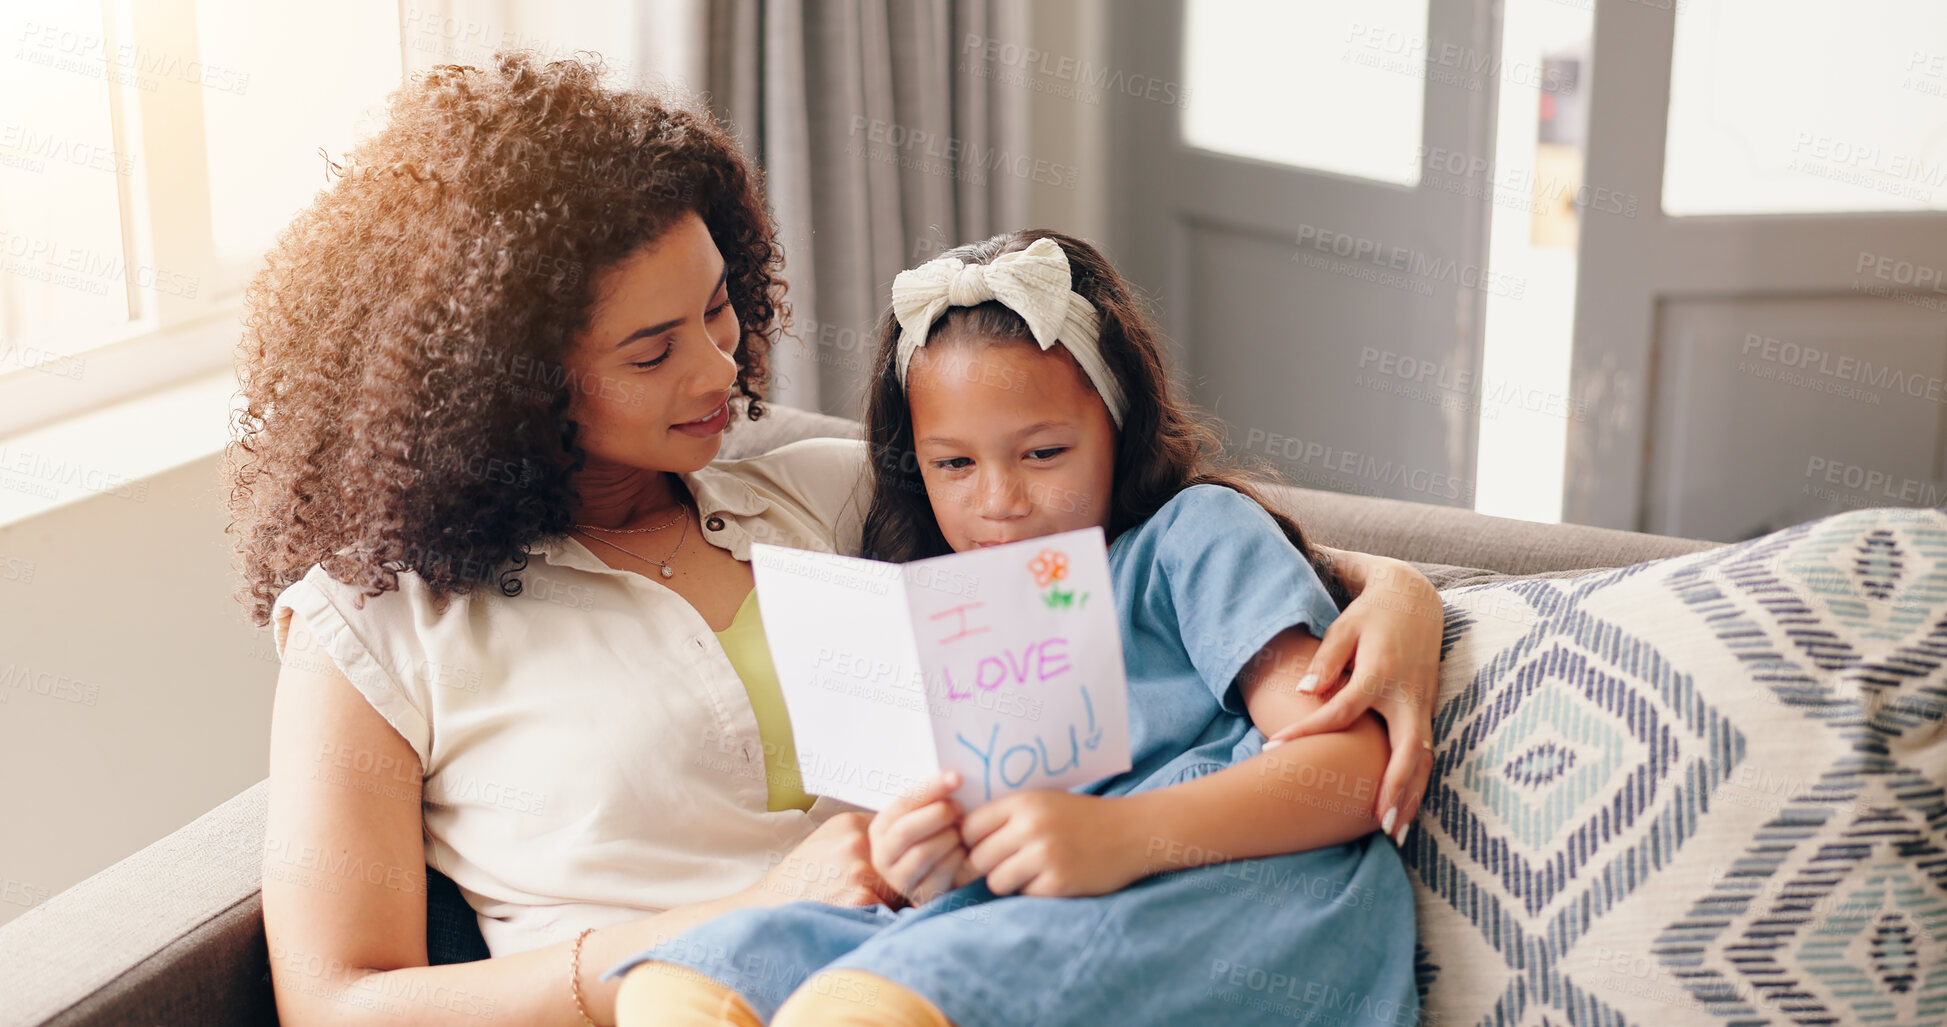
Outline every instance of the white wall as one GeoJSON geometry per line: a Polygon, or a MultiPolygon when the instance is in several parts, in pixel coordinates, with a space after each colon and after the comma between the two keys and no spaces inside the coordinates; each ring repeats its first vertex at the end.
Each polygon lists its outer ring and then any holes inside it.
{"type": "Polygon", "coordinates": [[[0,781],[6,782],[6,801],[0,805],[0,922],[151,843],[266,776],[269,711],[277,667],[268,632],[255,632],[232,597],[233,575],[218,480],[220,457],[213,455],[145,480],[146,489],[94,496],[0,528],[0,781]]]}

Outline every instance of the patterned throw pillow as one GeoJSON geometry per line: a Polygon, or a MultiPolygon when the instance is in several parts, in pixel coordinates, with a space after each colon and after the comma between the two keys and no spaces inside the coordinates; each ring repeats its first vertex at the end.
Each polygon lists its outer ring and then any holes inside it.
{"type": "Polygon", "coordinates": [[[1947,514],[1936,510],[1869,509],[1839,515],[1724,548],[1574,578],[1513,581],[1449,590],[1436,763],[1424,810],[1405,848],[1417,892],[1427,1021],[1442,1024],[1947,1024],[1947,575],[1947,514]]]}

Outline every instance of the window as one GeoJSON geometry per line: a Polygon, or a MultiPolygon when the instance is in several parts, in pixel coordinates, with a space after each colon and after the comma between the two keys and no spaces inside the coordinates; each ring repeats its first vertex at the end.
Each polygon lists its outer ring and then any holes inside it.
{"type": "Polygon", "coordinates": [[[0,122],[0,437],[226,369],[233,356],[243,287],[278,231],[328,183],[322,151],[335,161],[380,122],[387,97],[406,77],[441,63],[485,64],[497,50],[522,48],[553,58],[596,49],[622,82],[658,81],[636,65],[636,40],[652,40],[659,73],[692,77],[702,9],[683,0],[602,0],[559,9],[476,0],[351,0],[322,9],[230,0],[48,0],[9,7],[0,24],[14,54],[0,68],[0,93],[11,100],[0,122]],[[681,24],[689,35],[645,32],[650,23],[681,24]]]}
{"type": "Polygon", "coordinates": [[[1419,182],[1427,50],[1427,0],[1277,0],[1255,4],[1245,22],[1234,0],[1185,0],[1183,139],[1190,147],[1409,186],[1419,182]],[[1233,31],[1244,22],[1257,27],[1249,34],[1233,31]]]}
{"type": "Polygon", "coordinates": [[[1674,42],[1663,207],[1672,216],[1947,210],[1947,97],[1947,7],[1936,0],[1870,0],[1842,5],[1810,0],[1687,0],[1679,6],[1674,42]]]}
{"type": "Polygon", "coordinates": [[[105,40],[100,4],[80,0],[62,0],[41,6],[31,17],[15,17],[6,37],[15,41],[15,56],[0,65],[0,94],[11,98],[0,131],[0,374],[30,368],[64,376],[76,373],[73,355],[91,340],[104,341],[123,331],[132,316],[121,210],[135,162],[116,136],[106,64],[97,56],[105,40]]]}

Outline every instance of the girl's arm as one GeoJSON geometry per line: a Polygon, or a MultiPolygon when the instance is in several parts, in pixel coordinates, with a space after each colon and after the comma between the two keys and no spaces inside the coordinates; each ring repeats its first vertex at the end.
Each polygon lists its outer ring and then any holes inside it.
{"type": "MultiPolygon", "coordinates": [[[[961,833],[968,850],[957,884],[985,875],[992,892],[1049,896],[1095,895],[1115,891],[1147,875],[1191,866],[1315,849],[1357,839],[1378,828],[1374,803],[1387,760],[1386,733],[1376,718],[1366,713],[1344,731],[1306,736],[1205,776],[1157,790],[1112,798],[1057,791],[1017,792],[966,814],[961,833]]],[[[1247,663],[1237,680],[1255,724],[1268,733],[1322,705],[1317,697],[1299,693],[1295,687],[1320,641],[1296,625],[1280,633],[1247,663]]]]}
{"type": "MultiPolygon", "coordinates": [[[[1365,712],[1343,730],[1306,736],[1287,743],[1270,742],[1263,753],[1219,771],[1168,788],[1131,795],[1124,813],[1144,826],[1142,875],[1195,865],[1303,851],[1355,840],[1380,827],[1376,802],[1388,755],[1386,731],[1376,716],[1365,712]]],[[[1237,681],[1255,725],[1268,736],[1325,704],[1316,695],[1298,692],[1297,686],[1320,641],[1296,625],[1280,633],[1247,664],[1237,681]]]]}

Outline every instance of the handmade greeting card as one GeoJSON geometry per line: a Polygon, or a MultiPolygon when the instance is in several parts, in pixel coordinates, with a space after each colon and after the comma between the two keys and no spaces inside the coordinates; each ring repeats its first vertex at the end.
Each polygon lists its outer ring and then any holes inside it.
{"type": "Polygon", "coordinates": [[[1126,679],[1103,533],[1093,527],[898,565],[760,544],[752,546],[752,561],[765,631],[790,717],[805,790],[877,810],[946,769],[958,770],[964,783],[955,796],[967,810],[1017,790],[1071,788],[1130,768],[1126,679]]]}

